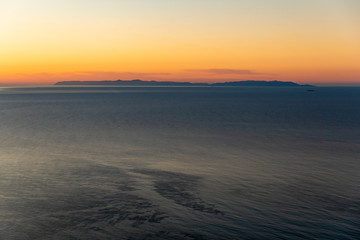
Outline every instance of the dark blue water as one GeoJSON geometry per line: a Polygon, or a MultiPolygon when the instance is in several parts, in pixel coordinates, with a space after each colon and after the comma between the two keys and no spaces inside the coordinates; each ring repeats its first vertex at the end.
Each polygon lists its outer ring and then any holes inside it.
{"type": "Polygon", "coordinates": [[[0,90],[0,239],[8,240],[45,239],[180,239],[360,239],[360,88],[316,88],[314,92],[304,88],[272,88],[160,87],[121,87],[117,88],[99,87],[44,87],[40,88],[8,88],[0,90]]]}

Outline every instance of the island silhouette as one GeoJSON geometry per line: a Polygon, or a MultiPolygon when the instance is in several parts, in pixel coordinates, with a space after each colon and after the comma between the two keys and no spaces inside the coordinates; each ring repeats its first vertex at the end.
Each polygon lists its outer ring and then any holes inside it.
{"type": "Polygon", "coordinates": [[[113,81],[109,80],[101,81],[63,81],[55,83],[55,85],[101,85],[124,86],[227,86],[231,87],[242,86],[253,86],[276,87],[312,87],[314,86],[306,84],[304,85],[287,81],[276,81],[278,80],[268,81],[249,80],[243,81],[224,82],[212,83],[199,83],[185,82],[163,81],[146,81],[138,79],[133,80],[117,80],[113,81]]]}

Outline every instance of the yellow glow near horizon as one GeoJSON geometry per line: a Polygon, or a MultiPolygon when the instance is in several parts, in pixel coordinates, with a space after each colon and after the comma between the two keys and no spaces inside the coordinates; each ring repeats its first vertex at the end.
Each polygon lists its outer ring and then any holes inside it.
{"type": "Polygon", "coordinates": [[[294,81],[306,83],[323,82],[351,82],[360,84],[360,2],[355,0],[305,0],[301,1],[269,0],[207,0],[190,1],[141,0],[125,1],[106,0],[102,1],[68,0],[47,1],[43,0],[1,0],[0,5],[0,83],[51,83],[61,80],[101,80],[106,77],[110,79],[131,78],[184,81],[211,81],[255,79],[294,81]],[[208,69],[248,70],[252,73],[238,71],[228,72],[220,71],[208,73],[208,69]],[[187,71],[194,68],[200,71],[187,71]]]}

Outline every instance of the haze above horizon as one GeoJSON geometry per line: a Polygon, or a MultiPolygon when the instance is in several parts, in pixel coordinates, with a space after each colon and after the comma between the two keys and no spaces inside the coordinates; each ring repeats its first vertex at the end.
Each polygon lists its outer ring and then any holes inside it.
{"type": "Polygon", "coordinates": [[[291,81],[303,84],[332,85],[360,85],[360,0],[307,0],[297,1],[275,0],[200,0],[196,1],[182,0],[167,1],[163,0],[138,0],[126,1],[106,0],[100,1],[70,0],[2,0],[0,6],[0,84],[52,84],[59,81],[77,81],[129,79],[168,81],[215,82],[250,80],[270,80],[291,81]]]}

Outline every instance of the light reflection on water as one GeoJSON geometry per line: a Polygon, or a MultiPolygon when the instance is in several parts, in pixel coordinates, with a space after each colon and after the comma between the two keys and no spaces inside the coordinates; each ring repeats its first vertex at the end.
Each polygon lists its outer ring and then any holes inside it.
{"type": "Polygon", "coordinates": [[[5,89],[0,94],[0,239],[267,239],[271,238],[296,239],[355,239],[360,233],[360,165],[359,161],[360,142],[360,88],[317,88],[314,93],[302,88],[150,88],[139,87],[113,88],[102,87],[80,88],[47,88],[5,89]]]}

